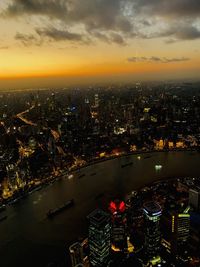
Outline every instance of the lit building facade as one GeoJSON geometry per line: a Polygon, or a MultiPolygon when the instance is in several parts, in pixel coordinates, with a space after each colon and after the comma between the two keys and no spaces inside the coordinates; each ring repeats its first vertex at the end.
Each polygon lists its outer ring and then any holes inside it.
{"type": "Polygon", "coordinates": [[[172,235],[171,236],[171,250],[172,254],[177,255],[182,253],[183,251],[184,253],[183,249],[188,241],[190,232],[190,214],[186,213],[181,213],[183,214],[176,214],[172,215],[171,228],[172,235]]]}
{"type": "Polygon", "coordinates": [[[125,215],[126,206],[124,201],[115,200],[110,202],[109,209],[111,211],[112,217],[112,238],[111,236],[112,244],[112,249],[113,247],[115,251],[119,250],[120,251],[125,251],[127,248],[127,240],[126,213],[125,215]]]}
{"type": "Polygon", "coordinates": [[[162,212],[161,208],[158,203],[154,202],[149,202],[144,205],[143,209],[144,213],[145,225],[145,250],[147,255],[149,259],[151,259],[159,255],[161,239],[160,224],[160,218],[162,214],[162,212]]]}
{"type": "Polygon", "coordinates": [[[105,266],[107,262],[110,255],[111,243],[111,223],[109,214],[99,209],[98,209],[94,211],[88,216],[89,224],[89,234],[88,238],[89,250],[89,257],[91,265],[96,267],[105,266]]]}

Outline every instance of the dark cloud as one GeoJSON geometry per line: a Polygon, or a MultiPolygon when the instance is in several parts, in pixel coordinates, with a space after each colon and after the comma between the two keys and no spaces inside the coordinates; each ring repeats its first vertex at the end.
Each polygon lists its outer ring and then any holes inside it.
{"type": "Polygon", "coordinates": [[[186,16],[186,17],[197,16],[197,18],[200,14],[200,1],[198,0],[172,0],[174,1],[168,0],[134,0],[134,8],[137,12],[156,15],[159,16],[177,17],[186,16]]]}
{"type": "Polygon", "coordinates": [[[39,45],[41,44],[41,40],[39,40],[32,34],[28,34],[16,33],[15,38],[15,39],[19,41],[25,46],[35,45],[39,45]]]}
{"type": "Polygon", "coordinates": [[[174,24],[170,25],[165,29],[160,29],[156,32],[150,33],[152,32],[146,33],[139,32],[138,35],[138,37],[145,39],[162,38],[168,38],[166,41],[166,43],[173,43],[179,41],[192,40],[199,39],[200,37],[200,30],[196,27],[192,25],[184,23],[180,21],[175,26],[174,24]]]}
{"type": "Polygon", "coordinates": [[[123,13],[123,6],[129,0],[83,0],[30,0],[13,0],[6,10],[6,14],[10,16],[17,16],[26,14],[31,15],[44,15],[60,19],[69,23],[79,23],[84,24],[88,31],[96,29],[117,30],[124,32],[128,32],[132,30],[132,25],[127,17],[123,13]]]}
{"type": "Polygon", "coordinates": [[[120,45],[126,45],[126,41],[124,39],[121,35],[116,33],[112,33],[111,36],[111,41],[120,45]]]}
{"type": "Polygon", "coordinates": [[[97,31],[93,31],[92,34],[92,36],[96,37],[95,38],[107,43],[110,43],[110,39],[108,35],[104,33],[97,31]]]}
{"type": "Polygon", "coordinates": [[[18,16],[26,14],[29,15],[45,15],[58,18],[63,17],[67,14],[67,8],[66,1],[64,0],[12,0],[6,11],[6,14],[10,16],[18,16]]]}
{"type": "Polygon", "coordinates": [[[51,28],[37,28],[36,31],[38,35],[42,37],[46,37],[52,40],[57,41],[69,41],[84,42],[88,42],[90,41],[83,36],[83,35],[76,33],[69,32],[68,30],[60,30],[53,27],[49,27],[51,28]]]}
{"type": "Polygon", "coordinates": [[[196,26],[200,23],[198,22],[200,15],[200,1],[198,0],[161,0],[133,0],[133,12],[137,17],[137,15],[145,18],[149,22],[149,26],[154,25],[150,21],[154,19],[158,21],[157,25],[155,24],[153,31],[146,31],[144,32],[139,29],[139,37],[144,38],[159,38],[168,37],[167,43],[172,43],[177,41],[192,40],[200,38],[200,27],[196,26]],[[166,27],[159,26],[159,24],[164,24],[166,27]]]}
{"type": "Polygon", "coordinates": [[[67,21],[72,22],[78,22],[85,25],[86,29],[89,31],[96,29],[100,30],[107,30],[105,31],[112,30],[126,32],[132,32],[132,25],[128,17],[124,13],[124,7],[129,0],[83,0],[73,0],[69,6],[68,13],[67,21]]]}
{"type": "Polygon", "coordinates": [[[126,45],[126,42],[122,35],[121,35],[117,33],[113,32],[109,34],[107,34],[97,31],[93,31],[95,32],[91,32],[91,35],[97,39],[107,43],[115,43],[119,45],[126,45]]]}
{"type": "MultiPolygon", "coordinates": [[[[200,0],[110,0],[10,0],[10,3],[4,12],[4,16],[11,17],[17,16],[21,18],[33,15],[41,17],[50,18],[54,22],[59,24],[59,30],[53,27],[49,26],[47,20],[42,20],[43,25],[43,29],[37,29],[37,33],[41,36],[47,38],[57,41],[68,40],[81,43],[92,42],[96,39],[109,43],[115,43],[119,45],[125,45],[129,40],[137,37],[145,39],[154,38],[166,38],[166,43],[172,43],[181,40],[192,40],[200,38],[200,28],[196,27],[200,14],[200,0]],[[161,24],[165,25],[164,29],[161,24]],[[78,29],[77,31],[71,29],[78,29]]],[[[37,26],[33,24],[33,29],[37,26]]]]}
{"type": "Polygon", "coordinates": [[[120,45],[125,44],[124,35],[131,33],[133,27],[131,21],[124,13],[124,6],[129,0],[79,0],[13,0],[4,13],[8,16],[15,17],[13,16],[34,15],[41,15],[59,20],[62,24],[63,28],[73,26],[81,25],[83,33],[84,34],[76,33],[71,34],[65,30],[46,29],[39,33],[50,37],[55,40],[67,39],[71,39],[79,41],[82,39],[82,35],[94,36],[96,38],[109,43],[113,42],[120,45]]]}
{"type": "Polygon", "coordinates": [[[182,40],[192,40],[200,38],[200,30],[199,30],[194,26],[187,25],[180,27],[175,31],[174,36],[175,34],[175,39],[182,40]]]}
{"type": "Polygon", "coordinates": [[[162,57],[152,56],[150,57],[131,57],[126,60],[129,62],[149,62],[149,63],[151,62],[166,63],[181,62],[190,60],[190,59],[185,57],[177,58],[168,58],[162,57]]]}

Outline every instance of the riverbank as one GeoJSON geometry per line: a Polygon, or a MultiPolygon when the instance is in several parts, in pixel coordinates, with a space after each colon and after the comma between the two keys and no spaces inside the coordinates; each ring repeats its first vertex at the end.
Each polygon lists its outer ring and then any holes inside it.
{"type": "MultiPolygon", "coordinates": [[[[8,218],[0,224],[0,250],[1,266],[8,267],[18,266],[25,267],[28,262],[29,267],[47,267],[49,262],[59,259],[66,259],[66,245],[74,242],[79,236],[83,236],[87,231],[87,223],[86,216],[97,207],[103,205],[107,206],[110,200],[119,195],[123,198],[129,192],[138,190],[146,185],[149,185],[157,181],[182,177],[200,177],[200,154],[194,151],[182,151],[177,152],[173,151],[168,153],[151,153],[148,155],[149,152],[132,155],[126,159],[126,157],[120,157],[113,160],[105,160],[96,164],[92,164],[81,170],[81,173],[74,171],[72,179],[66,179],[65,176],[51,185],[36,191],[15,205],[9,205],[6,211],[8,218]],[[75,199],[75,204],[70,210],[63,212],[57,216],[51,221],[46,218],[46,214],[48,210],[61,205],[70,199],[75,199]],[[158,172],[155,169],[155,164],[160,164],[164,167],[158,172]],[[131,161],[134,163],[130,166],[123,168],[120,166],[131,161]],[[82,174],[86,174],[80,180],[79,177],[82,174]],[[141,160],[137,159],[140,154],[141,160]],[[100,196],[100,198],[95,197],[100,196]]],[[[68,266],[66,262],[65,266],[68,266]]]]}
{"type": "Polygon", "coordinates": [[[103,159],[94,159],[90,161],[92,162],[87,162],[87,163],[81,166],[73,166],[69,168],[69,171],[76,171],[89,166],[100,163],[105,161],[114,160],[112,159],[122,158],[135,155],[148,154],[159,153],[163,153],[180,152],[200,152],[199,149],[200,148],[184,148],[182,149],[172,149],[154,150],[147,150],[149,151],[140,150],[132,152],[116,155],[114,155],[102,158],[103,159]]]}
{"type": "Polygon", "coordinates": [[[135,155],[148,154],[160,153],[181,152],[199,152],[199,148],[185,148],[181,149],[170,149],[145,151],[143,150],[126,153],[123,153],[102,158],[93,159],[89,161],[84,164],[80,165],[79,166],[75,165],[72,166],[67,169],[65,169],[56,176],[52,176],[52,175],[43,180],[39,181],[37,185],[30,186],[26,191],[21,190],[22,192],[20,195],[20,190],[16,191],[15,195],[12,196],[1,201],[0,205],[7,205],[14,204],[20,200],[24,198],[28,197],[28,195],[35,191],[41,190],[43,188],[63,178],[63,176],[67,175],[71,172],[75,172],[87,167],[90,166],[106,161],[112,160],[114,159],[127,157],[135,155]]]}

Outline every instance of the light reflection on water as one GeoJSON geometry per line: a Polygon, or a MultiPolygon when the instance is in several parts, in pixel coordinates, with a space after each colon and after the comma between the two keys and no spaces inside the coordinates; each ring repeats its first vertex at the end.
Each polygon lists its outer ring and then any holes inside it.
{"type": "Polygon", "coordinates": [[[163,153],[141,154],[138,161],[138,155],[125,157],[107,161],[87,167],[75,172],[73,179],[64,178],[60,181],[56,182],[52,185],[32,194],[27,198],[13,206],[7,208],[7,213],[8,217],[6,221],[0,223],[0,258],[2,267],[24,266],[35,267],[46,266],[46,262],[50,261],[56,257],[61,257],[65,254],[66,244],[75,240],[78,236],[82,236],[86,231],[87,222],[85,217],[95,208],[103,203],[104,204],[111,198],[115,196],[123,197],[127,193],[128,193],[154,181],[165,178],[190,176],[195,177],[200,176],[200,154],[195,152],[167,152],[163,153]],[[49,209],[54,208],[71,198],[75,199],[75,206],[63,212],[57,216],[51,221],[46,218],[46,213],[49,209]],[[164,166],[160,170],[156,172],[155,168],[155,164],[164,166]],[[128,162],[133,162],[133,164],[123,168],[122,165],[128,162]],[[103,196],[98,199],[98,195],[103,196]]]}

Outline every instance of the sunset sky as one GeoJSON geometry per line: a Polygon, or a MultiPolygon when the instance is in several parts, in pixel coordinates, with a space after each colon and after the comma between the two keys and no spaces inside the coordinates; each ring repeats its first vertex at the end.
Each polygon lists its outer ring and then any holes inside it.
{"type": "Polygon", "coordinates": [[[195,0],[0,0],[0,88],[9,87],[20,87],[60,85],[73,82],[116,81],[131,81],[146,80],[199,78],[200,68],[200,0],[195,0]]]}

